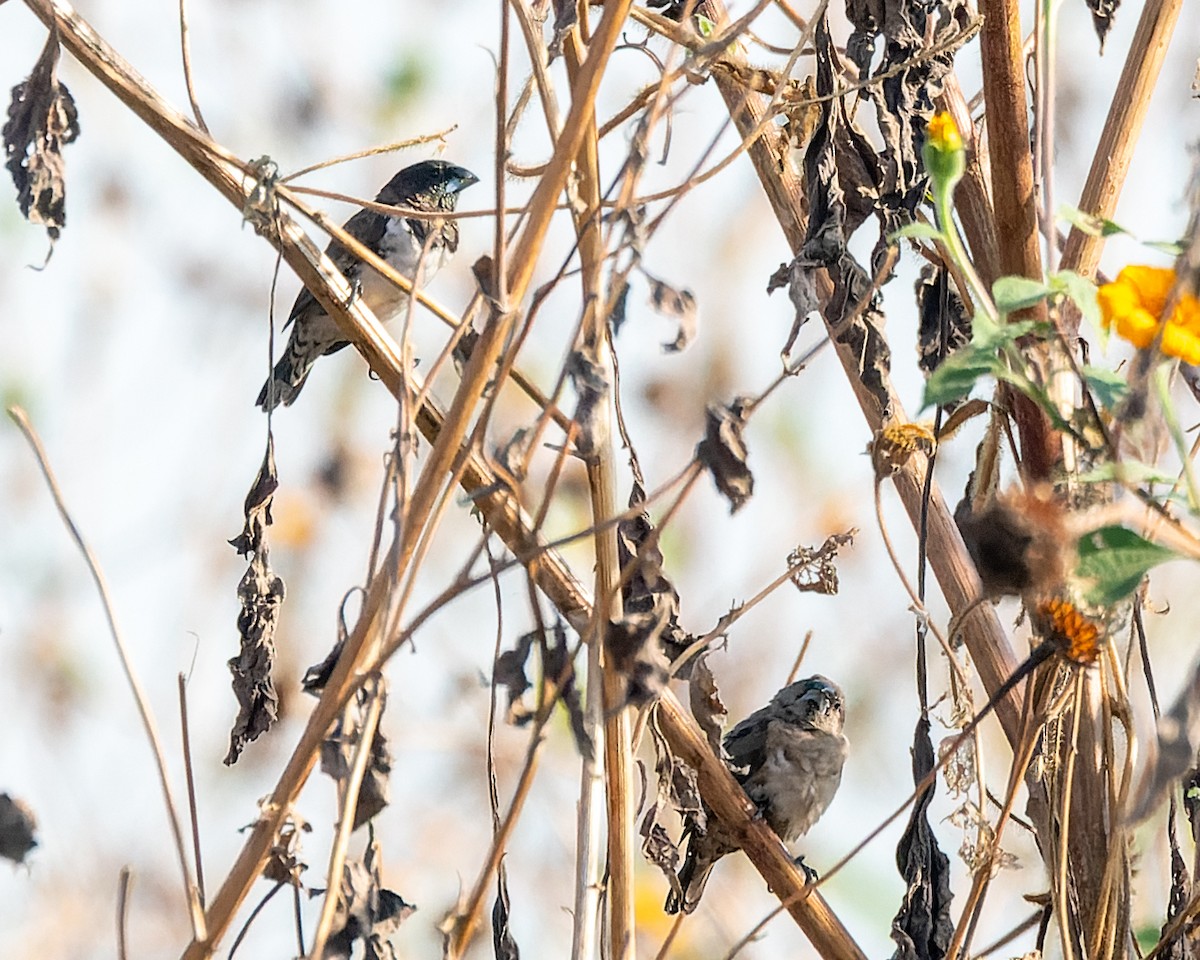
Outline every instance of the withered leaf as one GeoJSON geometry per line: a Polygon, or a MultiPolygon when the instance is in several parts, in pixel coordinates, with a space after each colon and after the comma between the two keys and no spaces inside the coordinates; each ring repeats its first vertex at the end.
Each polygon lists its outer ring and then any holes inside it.
{"type": "Polygon", "coordinates": [[[707,654],[701,654],[695,658],[691,678],[689,682],[689,703],[692,713],[698,724],[704,732],[707,740],[716,755],[720,756],[722,752],[721,739],[727,710],[720,698],[713,673],[707,662],[707,654]]]}
{"type": "Polygon", "coordinates": [[[1092,15],[1094,29],[1098,38],[1101,52],[1103,52],[1107,36],[1112,26],[1115,15],[1121,0],[1086,0],[1087,6],[1092,15]]]}
{"type": "Polygon", "coordinates": [[[639,827],[639,834],[643,838],[642,851],[645,858],[662,872],[678,895],[682,895],[677,875],[680,858],[677,845],[666,828],[657,818],[662,808],[655,802],[646,812],[639,827]]]}
{"type": "Polygon", "coordinates": [[[795,568],[790,580],[801,592],[814,592],[826,595],[834,595],[838,592],[839,582],[835,561],[840,548],[852,544],[856,530],[850,530],[845,533],[831,535],[817,548],[798,546],[787,557],[788,568],[795,568]]]}
{"type": "MultiPolygon", "coordinates": [[[[807,310],[815,296],[806,289],[814,284],[811,273],[823,265],[827,270],[834,290],[824,308],[825,321],[832,335],[855,354],[861,382],[875,399],[885,420],[891,416],[887,379],[890,371],[890,351],[882,331],[884,317],[879,307],[878,290],[847,248],[848,236],[861,223],[868,206],[848,207],[841,179],[839,156],[848,153],[854,154],[853,175],[871,178],[877,175],[862,158],[866,143],[847,136],[843,108],[829,99],[822,104],[820,121],[805,153],[804,174],[806,193],[810,201],[810,213],[805,240],[792,271],[790,292],[797,309],[797,324],[802,322],[801,309],[807,310]]],[[[820,19],[815,38],[817,56],[816,89],[823,97],[835,94],[836,54],[829,33],[826,17],[820,19]]],[[[877,187],[865,182],[858,187],[874,206],[877,187]]]]}
{"type": "MultiPolygon", "coordinates": [[[[362,738],[363,725],[373,696],[382,698],[381,711],[386,706],[386,682],[379,677],[371,689],[361,688],[356,692],[353,709],[342,712],[327,738],[323,741],[320,754],[322,772],[343,785],[351,774],[355,756],[362,738]]],[[[386,736],[382,733],[381,726],[377,725],[374,732],[366,767],[360,784],[353,822],[353,829],[358,829],[384,809],[390,801],[390,789],[391,757],[386,736]]]]}
{"type": "Polygon", "coordinates": [[[696,454],[701,463],[710,471],[719,490],[730,502],[730,513],[736,512],[753,494],[753,477],[746,462],[748,454],[742,435],[746,423],[745,416],[750,402],[744,398],[738,398],[729,406],[710,404],[706,412],[706,436],[697,446],[696,454]]]}
{"type": "MultiPolygon", "coordinates": [[[[623,577],[622,597],[625,616],[633,621],[626,631],[648,636],[653,633],[653,643],[646,649],[631,651],[636,658],[640,654],[650,664],[663,667],[682,653],[692,640],[679,625],[679,597],[673,585],[663,572],[663,557],[648,514],[644,511],[618,523],[618,560],[623,577]]],[[[641,483],[634,480],[628,504],[632,509],[645,503],[645,493],[641,483]]],[[[681,669],[680,676],[686,677],[689,668],[686,663],[681,669]]]]}
{"type": "MultiPolygon", "coordinates": [[[[355,944],[362,940],[364,960],[396,960],[396,954],[389,938],[416,909],[395,892],[382,887],[378,862],[380,849],[373,835],[363,860],[349,859],[344,863],[340,897],[324,955],[349,960],[355,944]]],[[[323,893],[328,896],[328,891],[312,890],[313,895],[323,893]]]]}
{"type": "Polygon", "coordinates": [[[575,447],[583,457],[593,456],[598,448],[605,440],[606,421],[598,416],[602,405],[607,398],[610,386],[605,371],[594,346],[585,346],[572,352],[567,362],[566,371],[572,382],[577,398],[574,420],[578,427],[575,437],[575,447]]]}
{"type": "Polygon", "coordinates": [[[553,4],[555,16],[552,37],[548,47],[548,54],[551,61],[561,55],[563,42],[567,35],[576,25],[578,21],[578,8],[575,0],[553,0],[553,4]]]}
{"type": "MultiPolygon", "coordinates": [[[[903,902],[893,921],[891,935],[898,946],[892,960],[941,960],[946,954],[954,929],[950,914],[951,893],[949,859],[939,846],[928,821],[928,810],[934,791],[932,782],[918,797],[905,830],[897,847],[897,868],[907,884],[903,902]]],[[[930,725],[927,717],[920,717],[914,732],[913,749],[913,781],[919,784],[934,768],[934,753],[929,733],[930,725]]]]}
{"type": "Polygon", "coordinates": [[[335,667],[344,647],[344,637],[340,637],[323,661],[307,669],[302,681],[302,690],[314,696],[319,696],[324,689],[335,667]]]}
{"type": "Polygon", "coordinates": [[[37,844],[34,834],[37,828],[36,818],[31,808],[21,800],[6,793],[0,793],[0,856],[19,864],[23,863],[26,856],[37,844]]]}
{"type": "Polygon", "coordinates": [[[938,0],[932,6],[915,0],[849,0],[845,11],[854,28],[846,45],[847,55],[859,67],[860,78],[867,78],[879,35],[883,37],[883,54],[872,75],[882,80],[866,87],[876,107],[876,116],[884,142],[879,200],[890,211],[893,229],[910,222],[923,198],[927,181],[921,160],[925,131],[946,74],[952,69],[955,50],[971,36],[969,12],[962,0],[938,0]]]}
{"type": "Polygon", "coordinates": [[[648,723],[654,749],[657,780],[656,798],[643,817],[639,829],[643,842],[643,855],[663,873],[676,896],[683,896],[677,875],[679,867],[679,852],[661,818],[664,812],[672,808],[687,821],[697,823],[700,830],[705,829],[707,816],[699,793],[696,770],[674,755],[660,729],[656,713],[652,711],[648,723]]]}
{"type": "MultiPolygon", "coordinates": [[[[1174,826],[1174,811],[1172,811],[1169,827],[1171,878],[1167,912],[1160,935],[1164,937],[1190,902],[1191,885],[1188,868],[1180,850],[1174,826]]],[[[1195,960],[1197,954],[1195,938],[1185,929],[1178,929],[1166,946],[1159,945],[1156,949],[1165,960],[1195,960]]]]}
{"type": "Polygon", "coordinates": [[[576,673],[570,657],[565,627],[559,620],[554,627],[554,646],[542,642],[543,671],[546,677],[559,685],[559,700],[567,712],[577,749],[582,757],[593,758],[593,744],[587,731],[581,697],[576,684],[576,673]]]}
{"type": "Polygon", "coordinates": [[[613,299],[613,304],[608,317],[608,323],[614,337],[619,334],[627,319],[628,298],[630,290],[630,285],[628,280],[621,279],[617,293],[613,299]]]}
{"type": "Polygon", "coordinates": [[[56,70],[60,49],[57,26],[52,26],[41,54],[30,75],[12,89],[7,121],[2,131],[7,167],[15,185],[22,214],[31,222],[44,225],[52,243],[58,238],[65,223],[65,167],[62,149],[78,137],[80,131],[76,106],[66,86],[58,82],[56,70]]]}
{"type": "Polygon", "coordinates": [[[497,871],[497,894],[493,905],[492,916],[493,944],[496,960],[519,960],[520,951],[511,930],[509,922],[510,901],[507,883],[507,871],[503,857],[497,871]]]}
{"type": "Polygon", "coordinates": [[[666,620],[652,612],[640,613],[627,613],[622,619],[609,622],[605,642],[611,666],[624,680],[624,705],[642,706],[658,697],[669,680],[669,663],[662,649],[661,635],[667,624],[666,620]]]}
{"type": "Polygon", "coordinates": [[[278,484],[273,452],[273,439],[269,438],[264,458],[244,505],[245,521],[242,534],[230,542],[241,556],[251,555],[249,566],[238,587],[237,593],[241,606],[237,624],[241,640],[239,654],[227,662],[233,676],[232,687],[239,704],[239,712],[230,735],[230,747],[224,761],[228,766],[236,762],[246,743],[254,740],[272,726],[277,717],[278,698],[271,673],[275,655],[274,636],[285,593],[284,581],[271,571],[265,529],[271,522],[271,503],[278,484]]]}
{"type": "Polygon", "coordinates": [[[281,884],[287,884],[298,888],[302,886],[301,875],[308,867],[300,858],[300,848],[301,834],[311,832],[311,825],[301,819],[294,813],[289,814],[280,828],[275,843],[270,850],[262,871],[264,879],[281,884]]]}
{"type": "Polygon", "coordinates": [[[927,376],[935,371],[948,356],[971,340],[972,325],[963,303],[950,281],[948,272],[942,267],[926,264],[922,269],[915,288],[919,316],[918,325],[918,365],[927,376]]]}
{"type": "Polygon", "coordinates": [[[521,701],[522,695],[532,687],[525,671],[532,645],[537,636],[537,632],[529,632],[520,637],[514,650],[505,650],[497,657],[493,671],[493,681],[497,686],[506,688],[508,703],[507,719],[510,724],[522,725],[532,718],[532,712],[521,701]]]}
{"type": "Polygon", "coordinates": [[[681,352],[696,336],[698,316],[696,297],[690,289],[673,287],[662,280],[646,274],[647,279],[650,283],[650,302],[654,309],[666,316],[678,321],[679,327],[675,340],[662,345],[665,352],[681,352]]]}

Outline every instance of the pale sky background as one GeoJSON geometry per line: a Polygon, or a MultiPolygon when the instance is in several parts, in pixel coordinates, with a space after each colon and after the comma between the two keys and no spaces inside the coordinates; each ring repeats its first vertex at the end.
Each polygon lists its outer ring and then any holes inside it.
{"type": "MultiPolygon", "coordinates": [[[[274,254],[200,178],[66,55],[60,73],[76,97],[83,135],[67,150],[68,225],[44,271],[45,233],[21,220],[10,185],[0,189],[0,396],[24,405],[41,433],[75,517],[103,564],[136,666],[151,697],[181,794],[175,675],[187,672],[209,894],[232,862],[259,798],[269,793],[311,706],[297,682],[334,642],[339,599],[363,577],[394,407],[352,350],[321,362],[297,404],[275,419],[280,484],[271,560],[289,589],[278,638],[283,721],[232,769],[221,765],[235,708],[225,663],[236,652],[236,585],[245,567],[226,542],[240,531],[242,500],[262,456],[266,420],[252,404],[266,371],[266,317],[274,254]],[[335,455],[349,464],[345,488],[333,496],[319,476],[335,455]]],[[[118,868],[133,866],[132,957],[174,957],[186,942],[185,917],[152,762],[83,562],[68,541],[24,442],[6,419],[0,423],[0,693],[0,789],[25,799],[39,815],[39,845],[23,869],[0,865],[0,956],[85,959],[115,956],[113,921],[118,868]]],[[[807,629],[814,637],[803,671],[827,673],[846,688],[852,756],[834,806],[801,847],[818,869],[835,861],[909,793],[908,745],[916,712],[907,599],[883,557],[871,507],[868,432],[830,350],[778,391],[747,432],[757,493],[736,517],[705,479],[663,541],[688,630],[699,632],[778,575],[792,547],[856,526],[860,540],[841,560],[841,594],[823,599],[783,589],[738,624],[714,665],[734,720],[760,705],[782,684],[807,629]]],[[[479,2],[365,3],[194,0],[189,6],[197,93],[214,136],[244,158],[269,154],[285,172],[339,154],[456,125],[443,156],[481,175],[462,206],[488,208],[494,188],[491,136],[498,5],[479,2]]],[[[629,419],[651,486],[676,473],[702,436],[704,404],[762,390],[776,374],[792,311],[785,295],[765,296],[766,280],[789,253],[744,158],[683,201],[645,251],[648,271],[694,291],[701,311],[698,339],[679,356],[657,350],[675,331],[646,305],[644,280],[630,294],[630,319],[618,342],[629,419]]],[[[393,804],[379,819],[387,884],[421,908],[395,938],[403,956],[438,956],[437,923],[476,874],[491,833],[482,760],[495,612],[483,591],[434,619],[393,663],[386,726],[394,756],[393,804]]],[[[514,934],[530,959],[567,953],[577,760],[559,723],[509,860],[514,934]]],[[[1178,29],[1117,219],[1147,239],[1170,239],[1182,232],[1189,143],[1200,131],[1200,102],[1189,98],[1199,24],[1191,6],[1178,29]]],[[[1126,4],[1101,59],[1082,3],[1063,9],[1058,199],[1076,199],[1138,10],[1126,4]]],[[[166,97],[185,110],[175,5],[93,1],[80,12],[166,97]]],[[[892,860],[898,824],[825,888],[825,895],[870,956],[890,955],[889,925],[903,889],[892,860]]],[[[724,907],[689,920],[680,956],[719,956],[774,903],[745,861],[733,857],[719,868],[708,893],[724,907]]],[[[725,118],[712,84],[692,89],[676,111],[669,165],[648,167],[645,189],[676,184],[725,118]]],[[[887,290],[895,379],[911,414],[919,408],[910,269],[887,290]]],[[[1182,565],[1162,581],[1175,616],[1149,624],[1162,663],[1190,663],[1197,603],[1182,565]]],[[[39,55],[45,30],[19,2],[0,7],[0,90],[18,84],[39,55]]],[[[368,197],[401,166],[433,154],[423,149],[323,170],[305,182],[368,197]]],[[[549,384],[575,318],[573,289],[547,311],[522,367],[549,384]]],[[[471,261],[491,248],[490,220],[464,220],[460,258],[433,282],[431,293],[455,310],[468,302],[471,261]]],[[[306,841],[309,884],[322,887],[334,794],[329,780],[313,776],[298,809],[316,827],[306,841]]],[[[462,510],[449,516],[423,585],[430,592],[458,569],[479,528],[462,510]]],[[[258,920],[241,956],[290,956],[290,907],[278,897],[258,920]]],[[[648,57],[618,52],[600,103],[605,118],[654,75],[648,57]]],[[[1042,889],[1043,879],[1006,872],[975,942],[981,947],[1012,923],[1016,891],[1042,889]]],[[[811,955],[800,933],[784,918],[745,956],[811,955]]],[[[505,645],[530,625],[521,580],[505,580],[505,645]]],[[[501,801],[507,801],[527,734],[500,729],[501,801]]],[[[957,499],[974,443],[964,438],[940,466],[947,497],[957,499]]],[[[889,489],[887,517],[903,557],[913,556],[912,534],[889,489]]],[[[544,138],[524,134],[515,145],[519,163],[544,160],[544,138]]],[[[285,317],[299,285],[286,270],[279,280],[278,317],[285,317]]],[[[1146,257],[1126,242],[1109,247],[1105,268],[1146,257]]],[[[500,419],[510,429],[532,418],[528,405],[505,403],[500,419]]],[[[949,823],[934,823],[951,857],[962,837],[949,823]]],[[[604,156],[610,178],[626,146],[619,133],[604,156]]],[[[1014,833],[1010,847],[1035,871],[1037,853],[1014,833]]],[[[417,343],[436,344],[437,322],[423,314],[417,343]]],[[[565,529],[587,522],[580,502],[558,519],[565,529]]],[[[1182,682],[1182,669],[1158,677],[1165,698],[1182,682]]],[[[644,865],[645,886],[660,900],[666,884],[644,865]]],[[[761,32],[785,42],[794,35],[769,18],[761,32]]],[[[1149,877],[1146,904],[1161,904],[1161,876],[1149,877]]],[[[557,266],[557,253],[542,260],[542,280],[557,266]]]]}

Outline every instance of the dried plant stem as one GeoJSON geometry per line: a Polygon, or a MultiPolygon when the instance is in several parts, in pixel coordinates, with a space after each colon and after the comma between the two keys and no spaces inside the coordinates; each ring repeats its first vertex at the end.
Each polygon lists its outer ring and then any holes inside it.
{"type": "Polygon", "coordinates": [[[116,615],[105,577],[94,554],[84,540],[66,505],[45,450],[35,429],[22,408],[13,405],[6,410],[31,447],[60,516],[70,536],[86,563],[100,598],[111,637],[141,720],[146,737],[153,754],[184,889],[184,895],[194,936],[202,939],[205,934],[205,915],[190,869],[180,820],[170,783],[165,755],[148,699],[135,671],[116,619],[116,615]]]}
{"type": "Polygon", "coordinates": [[[202,909],[206,899],[196,793],[193,762],[192,758],[187,705],[187,684],[185,675],[181,672],[178,676],[178,690],[180,709],[181,740],[188,798],[189,818],[192,838],[197,894],[202,909]]]}
{"type": "MultiPolygon", "coordinates": [[[[1142,128],[1184,0],[1146,0],[1124,64],[1078,205],[1085,212],[1105,219],[1113,216],[1142,128]]],[[[1061,263],[1062,269],[1071,269],[1090,277],[1096,269],[1105,240],[1073,227],[1068,235],[1061,263]]]]}
{"type": "MultiPolygon", "coordinates": [[[[309,955],[310,960],[323,960],[325,947],[342,897],[343,871],[350,837],[353,832],[361,786],[372,752],[372,748],[384,701],[377,675],[364,685],[364,692],[368,706],[359,734],[349,775],[342,787],[339,800],[340,814],[334,841],[331,848],[326,880],[327,888],[318,924],[309,955]]],[[[354,708],[349,703],[346,708],[347,713],[354,708]]]]}
{"type": "Polygon", "coordinates": [[[179,12],[181,57],[187,94],[198,127],[208,135],[209,130],[201,111],[195,90],[191,62],[189,27],[186,9],[186,0],[179,0],[179,12]]]}
{"type": "MultiPolygon", "coordinates": [[[[584,135],[576,161],[577,187],[584,208],[576,217],[584,310],[581,326],[581,348],[599,368],[599,375],[609,386],[609,396],[597,406],[590,441],[594,446],[586,460],[593,523],[596,580],[588,675],[587,705],[590,721],[603,723],[604,784],[607,813],[607,902],[610,952],[614,960],[631,960],[635,957],[633,776],[631,742],[631,712],[623,703],[623,681],[608,667],[606,649],[608,622],[623,618],[616,528],[606,521],[617,513],[612,420],[613,367],[607,331],[602,280],[604,249],[600,233],[600,193],[597,136],[594,113],[584,135]]],[[[568,36],[563,50],[572,87],[577,86],[586,54],[578,28],[568,36]]],[[[577,891],[597,888],[599,864],[581,859],[577,865],[577,891]]],[[[580,805],[580,816],[600,814],[590,803],[580,805]]],[[[594,826],[580,823],[579,836],[594,835],[594,826]]],[[[586,957],[590,951],[588,943],[579,943],[586,957]]],[[[592,779],[584,788],[595,787],[592,779]]]]}
{"type": "Polygon", "coordinates": [[[129,866],[123,866],[120,871],[118,881],[116,921],[117,960],[128,960],[127,937],[129,899],[132,882],[132,875],[129,866]]]}

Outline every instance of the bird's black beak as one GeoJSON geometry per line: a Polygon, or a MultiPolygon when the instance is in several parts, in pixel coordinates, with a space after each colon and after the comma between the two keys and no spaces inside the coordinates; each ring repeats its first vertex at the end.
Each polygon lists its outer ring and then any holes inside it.
{"type": "Polygon", "coordinates": [[[470,171],[460,166],[451,166],[445,171],[446,177],[445,182],[447,193],[458,193],[480,181],[478,177],[470,171]]]}

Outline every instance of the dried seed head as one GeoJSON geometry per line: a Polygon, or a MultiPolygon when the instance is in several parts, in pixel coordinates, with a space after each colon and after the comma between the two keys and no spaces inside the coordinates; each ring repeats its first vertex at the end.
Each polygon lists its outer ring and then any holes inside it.
{"type": "Polygon", "coordinates": [[[1087,666],[1095,662],[1099,655],[1102,636],[1100,626],[1082,614],[1070,601],[1056,597],[1039,602],[1035,610],[1034,623],[1046,642],[1052,644],[1057,652],[1075,664],[1087,666]]]}

